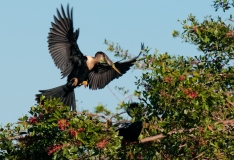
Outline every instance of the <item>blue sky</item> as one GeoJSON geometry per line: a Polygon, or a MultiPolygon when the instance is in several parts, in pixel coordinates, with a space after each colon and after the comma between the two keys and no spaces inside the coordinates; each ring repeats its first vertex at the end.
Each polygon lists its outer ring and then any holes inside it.
{"type": "MultiPolygon", "coordinates": [[[[49,89],[66,83],[66,78],[61,79],[60,70],[56,68],[49,54],[47,40],[49,29],[57,8],[62,4],[66,6],[68,2],[73,9],[74,28],[80,28],[80,35],[78,41],[79,46],[82,52],[86,55],[94,55],[98,51],[103,51],[110,55],[103,43],[105,39],[119,43],[123,49],[129,49],[129,53],[137,55],[140,49],[140,43],[143,42],[153,50],[157,48],[161,54],[163,52],[168,52],[173,55],[179,55],[192,56],[200,54],[197,50],[195,46],[185,43],[179,38],[174,38],[170,35],[174,29],[181,30],[181,25],[176,21],[179,19],[184,20],[191,13],[201,20],[207,15],[211,15],[215,16],[219,14],[223,18],[228,17],[229,13],[217,12],[211,7],[213,1],[209,0],[191,1],[193,0],[167,1],[159,1],[153,0],[141,1],[137,0],[121,1],[109,1],[105,0],[91,1],[71,0],[73,1],[31,1],[27,0],[23,1],[17,1],[10,0],[6,1],[1,1],[0,10],[0,52],[0,83],[0,124],[5,124],[8,122],[16,122],[18,118],[28,113],[30,107],[36,104],[34,98],[39,89],[49,89]]],[[[93,107],[100,103],[106,105],[109,109],[114,110],[117,106],[119,102],[111,93],[107,87],[105,89],[94,91],[80,87],[75,91],[78,102],[78,110],[87,109],[93,112],[93,107]]],[[[115,85],[124,86],[132,92],[135,88],[134,82],[135,80],[134,76],[140,76],[142,71],[130,71],[122,77],[110,83],[109,86],[114,92],[115,85]]],[[[116,92],[114,93],[121,99],[125,98],[116,92]]]]}

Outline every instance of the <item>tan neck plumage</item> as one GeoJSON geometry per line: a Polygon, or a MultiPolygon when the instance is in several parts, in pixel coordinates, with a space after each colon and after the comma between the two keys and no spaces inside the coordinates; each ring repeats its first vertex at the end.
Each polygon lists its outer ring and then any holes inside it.
{"type": "Polygon", "coordinates": [[[87,58],[86,64],[89,70],[93,70],[92,69],[96,64],[97,63],[101,60],[97,59],[97,57],[94,58],[90,56],[86,56],[87,58]]]}

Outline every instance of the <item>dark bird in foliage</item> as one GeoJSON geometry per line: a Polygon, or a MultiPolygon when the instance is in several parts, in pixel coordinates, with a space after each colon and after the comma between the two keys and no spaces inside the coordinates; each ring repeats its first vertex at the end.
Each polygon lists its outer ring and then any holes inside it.
{"type": "MultiPolygon", "coordinates": [[[[137,59],[141,53],[136,57],[130,60],[123,62],[117,62],[113,63],[106,54],[100,51],[95,54],[95,57],[89,56],[84,56],[80,50],[78,46],[77,41],[79,34],[79,29],[73,31],[73,9],[69,10],[69,5],[67,5],[67,9],[66,14],[63,7],[61,4],[61,11],[57,10],[57,16],[58,17],[54,16],[54,22],[52,22],[52,28],[50,28],[48,39],[48,44],[49,50],[55,64],[61,71],[62,78],[67,77],[67,84],[54,88],[46,90],[40,90],[41,93],[36,95],[36,100],[39,104],[41,95],[43,95],[47,98],[59,98],[66,105],[72,107],[72,110],[76,110],[75,95],[74,88],[81,86],[83,84],[85,86],[89,86],[89,89],[95,90],[103,88],[114,79],[118,78],[127,72],[137,59]]],[[[144,45],[141,43],[141,50],[144,50],[144,45]]]]}
{"type": "MultiPolygon", "coordinates": [[[[127,142],[137,142],[143,126],[143,122],[139,120],[140,121],[131,122],[127,122],[119,123],[115,124],[116,128],[116,131],[119,131],[119,133],[118,135],[123,137],[123,140],[127,142]]],[[[131,103],[129,107],[126,110],[128,115],[133,118],[134,117],[142,117],[139,115],[133,115],[135,109],[139,108],[139,104],[137,103],[131,103]]]]}

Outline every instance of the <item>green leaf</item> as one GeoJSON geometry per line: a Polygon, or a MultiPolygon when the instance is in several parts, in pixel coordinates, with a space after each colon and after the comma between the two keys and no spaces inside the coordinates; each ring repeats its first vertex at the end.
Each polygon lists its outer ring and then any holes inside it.
{"type": "Polygon", "coordinates": [[[50,118],[46,121],[50,122],[54,122],[59,120],[58,119],[54,117],[52,118],[50,118]]]}

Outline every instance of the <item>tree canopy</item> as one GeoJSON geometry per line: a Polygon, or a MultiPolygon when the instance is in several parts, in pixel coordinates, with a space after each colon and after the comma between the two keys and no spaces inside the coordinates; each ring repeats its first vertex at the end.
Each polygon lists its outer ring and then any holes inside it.
{"type": "MultiPolygon", "coordinates": [[[[115,105],[123,112],[113,113],[104,106],[100,105],[96,106],[94,114],[88,111],[76,112],[72,112],[68,107],[63,105],[58,99],[47,100],[43,105],[40,104],[31,108],[29,112],[31,114],[23,117],[16,123],[10,123],[0,129],[0,158],[3,159],[234,159],[234,102],[233,91],[234,81],[234,68],[232,64],[234,44],[234,30],[232,24],[232,16],[230,15],[228,21],[224,20],[220,17],[207,16],[203,21],[198,21],[194,15],[189,15],[187,19],[179,21],[182,27],[182,31],[173,30],[172,36],[180,38],[184,41],[196,46],[202,54],[194,57],[174,56],[168,53],[159,53],[157,50],[154,52],[146,47],[144,56],[136,63],[136,68],[140,69],[144,71],[141,77],[136,77],[136,89],[133,95],[138,98],[139,108],[134,109],[132,118],[130,122],[143,122],[143,127],[139,137],[139,141],[133,142],[124,141],[122,136],[119,136],[115,124],[128,122],[130,121],[121,114],[128,108],[131,102],[125,101],[115,105]]],[[[129,58],[132,56],[125,50],[118,45],[105,40],[108,50],[114,53],[116,57],[129,58]]],[[[214,0],[213,4],[214,10],[223,9],[224,12],[234,6],[234,1],[220,0],[214,0]]],[[[116,87],[125,94],[128,91],[121,87],[116,87]]]]}

